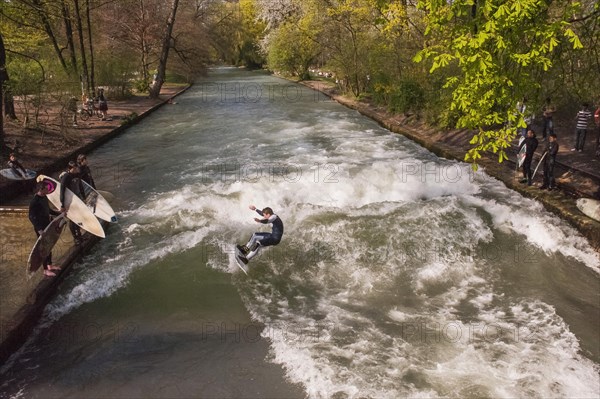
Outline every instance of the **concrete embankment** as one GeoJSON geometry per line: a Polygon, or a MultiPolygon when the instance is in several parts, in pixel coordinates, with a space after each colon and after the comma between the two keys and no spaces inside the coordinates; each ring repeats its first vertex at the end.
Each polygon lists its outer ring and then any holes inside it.
{"type": "MultiPolygon", "coordinates": [[[[70,272],[74,264],[86,254],[101,239],[86,232],[83,244],[78,246],[71,246],[64,255],[54,262],[54,264],[60,266],[62,270],[58,272],[56,277],[42,279],[32,291],[27,294],[25,303],[2,325],[2,333],[0,345],[0,364],[4,363],[8,358],[24,344],[36,325],[46,305],[54,296],[60,284],[70,272]]],[[[102,227],[106,230],[109,224],[104,222],[102,227]]]]}
{"type": "MultiPolygon", "coordinates": [[[[0,205],[0,215],[5,218],[10,218],[10,222],[3,221],[6,225],[2,226],[7,234],[0,243],[0,272],[3,276],[2,287],[0,291],[0,303],[2,307],[0,316],[0,364],[5,362],[24,344],[38,322],[46,305],[55,295],[61,283],[73,269],[73,265],[81,259],[100,239],[86,232],[84,243],[78,246],[74,246],[67,228],[63,233],[61,247],[56,249],[54,263],[63,269],[54,278],[43,278],[41,270],[32,278],[25,282],[24,267],[35,238],[27,217],[27,205],[31,197],[30,188],[25,186],[20,182],[15,182],[4,179],[0,181],[1,203],[11,202],[11,205],[0,205]]],[[[93,141],[89,140],[83,145],[56,158],[48,159],[37,171],[42,174],[52,175],[62,170],[67,163],[81,153],[87,153],[126,131],[128,127],[140,121],[173,98],[186,91],[190,86],[171,91],[159,102],[145,108],[137,103],[135,110],[136,116],[130,119],[129,123],[120,125],[116,121],[113,129],[108,126],[102,127],[107,132],[98,137],[90,133],[90,137],[94,137],[93,141]]],[[[86,137],[86,129],[79,129],[81,136],[86,137]]],[[[102,223],[106,231],[108,223],[102,223]]]]}

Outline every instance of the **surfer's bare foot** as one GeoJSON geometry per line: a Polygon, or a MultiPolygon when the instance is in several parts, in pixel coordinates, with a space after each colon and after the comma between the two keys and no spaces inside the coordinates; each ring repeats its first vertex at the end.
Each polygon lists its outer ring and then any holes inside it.
{"type": "Polygon", "coordinates": [[[45,276],[50,277],[55,277],[56,275],[55,273],[49,270],[45,270],[44,273],[45,276]]]}
{"type": "Polygon", "coordinates": [[[62,270],[60,266],[48,265],[48,270],[56,271],[61,270],[62,270]]]}

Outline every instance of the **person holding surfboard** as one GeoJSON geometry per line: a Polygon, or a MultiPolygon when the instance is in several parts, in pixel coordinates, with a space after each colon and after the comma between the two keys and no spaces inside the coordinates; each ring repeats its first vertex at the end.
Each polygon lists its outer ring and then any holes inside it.
{"type": "Polygon", "coordinates": [[[80,178],[85,182],[91,186],[92,188],[96,189],[95,183],[92,177],[90,168],[88,164],[86,154],[79,154],[77,158],[77,164],[80,170],[80,178]]]}
{"type": "MultiPolygon", "coordinates": [[[[34,228],[35,232],[38,238],[44,231],[51,221],[51,215],[57,216],[61,214],[50,209],[47,195],[55,190],[55,185],[51,182],[47,180],[43,180],[37,183],[37,191],[30,203],[28,217],[34,228]]],[[[53,272],[62,269],[58,266],[52,265],[52,253],[50,253],[43,262],[44,275],[48,277],[53,277],[57,274],[53,272]]]]}
{"type": "Polygon", "coordinates": [[[527,137],[523,141],[519,147],[519,151],[523,146],[526,146],[525,157],[522,167],[523,173],[523,178],[520,183],[527,183],[530,187],[532,184],[532,174],[531,165],[535,151],[538,145],[538,141],[536,137],[533,129],[529,129],[527,133],[527,137]]]}
{"type": "MultiPolygon", "coordinates": [[[[61,187],[60,194],[61,212],[66,212],[65,201],[65,196],[66,188],[70,190],[78,197],[83,200],[83,192],[84,192],[80,178],[80,170],[76,162],[70,161],[67,168],[67,172],[62,174],[60,178],[61,187]]],[[[82,234],[79,226],[71,221],[69,221],[69,227],[76,245],[80,245],[82,242],[82,234]]]]}
{"type": "Polygon", "coordinates": [[[242,253],[237,257],[245,264],[259,253],[262,247],[278,245],[281,241],[284,230],[283,222],[273,211],[269,206],[261,210],[257,209],[254,205],[250,205],[248,209],[255,211],[262,217],[261,219],[257,218],[253,219],[258,223],[265,224],[272,224],[272,233],[262,232],[255,232],[245,246],[237,245],[238,250],[242,253]]]}
{"type": "Polygon", "coordinates": [[[540,189],[544,189],[553,190],[556,188],[555,184],[554,171],[554,167],[557,153],[559,149],[559,145],[557,141],[557,137],[555,133],[549,133],[548,143],[546,147],[545,152],[543,175],[543,183],[540,189]]]}
{"type": "Polygon", "coordinates": [[[17,159],[15,154],[10,152],[9,157],[8,166],[13,172],[16,176],[21,176],[23,179],[27,179],[27,172],[25,168],[23,166],[17,159]]]}

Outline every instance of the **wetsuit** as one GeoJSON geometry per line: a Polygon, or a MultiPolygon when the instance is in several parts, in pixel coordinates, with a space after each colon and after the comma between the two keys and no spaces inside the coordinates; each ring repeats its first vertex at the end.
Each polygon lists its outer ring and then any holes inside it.
{"type": "MultiPolygon", "coordinates": [[[[250,252],[245,257],[245,262],[246,262],[256,256],[263,247],[276,245],[280,243],[284,230],[283,222],[277,215],[273,214],[267,219],[260,220],[260,223],[265,224],[272,224],[272,233],[262,232],[257,232],[253,234],[246,246],[246,247],[250,252]]],[[[256,211],[260,216],[264,216],[263,212],[257,208],[256,211]]]]}
{"type": "MultiPolygon", "coordinates": [[[[65,204],[65,193],[67,188],[71,190],[76,196],[83,200],[83,187],[80,179],[77,175],[67,172],[62,175],[61,180],[60,200],[62,208],[66,209],[65,204]]],[[[69,220],[69,228],[76,242],[80,240],[82,234],[80,227],[73,222],[69,220]]]]}
{"type": "Polygon", "coordinates": [[[532,174],[531,165],[535,151],[538,145],[538,140],[534,137],[527,137],[523,142],[519,148],[519,151],[523,145],[526,145],[526,153],[524,161],[522,166],[523,170],[523,175],[524,179],[527,179],[527,184],[530,185],[532,184],[532,174]]]}
{"type": "MultiPolygon", "coordinates": [[[[284,230],[283,222],[277,215],[273,214],[268,219],[264,219],[259,222],[265,224],[272,224],[272,233],[255,233],[253,237],[258,236],[256,240],[262,246],[270,246],[279,244],[282,238],[284,230]]],[[[255,210],[260,216],[264,216],[262,211],[258,209],[255,210]]]]}
{"type": "MultiPolygon", "coordinates": [[[[50,209],[48,198],[45,196],[40,196],[36,194],[31,201],[29,207],[29,212],[28,217],[34,228],[37,237],[41,234],[39,232],[44,230],[51,223],[50,215],[56,215],[60,214],[50,209]]],[[[43,263],[43,269],[48,270],[47,266],[52,263],[52,254],[50,253],[43,263]]]]}
{"type": "Polygon", "coordinates": [[[555,141],[553,142],[549,142],[546,149],[547,154],[544,160],[543,183],[541,188],[545,188],[554,189],[555,187],[554,169],[556,157],[559,149],[559,144],[555,141]]]}
{"type": "Polygon", "coordinates": [[[84,165],[78,164],[78,165],[80,169],[80,179],[89,184],[92,188],[96,189],[95,183],[92,177],[91,172],[91,171],[88,165],[84,165]]]}
{"type": "Polygon", "coordinates": [[[14,161],[8,161],[8,165],[16,176],[20,176],[26,179],[27,175],[27,174],[26,170],[19,161],[15,159],[14,161]]]}

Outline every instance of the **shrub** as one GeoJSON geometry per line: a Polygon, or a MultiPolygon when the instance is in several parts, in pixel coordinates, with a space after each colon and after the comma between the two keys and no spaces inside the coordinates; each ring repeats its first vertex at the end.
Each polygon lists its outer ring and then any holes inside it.
{"type": "Polygon", "coordinates": [[[417,113],[425,106],[425,94],[424,90],[419,83],[411,80],[403,80],[398,83],[395,91],[390,94],[389,105],[390,111],[404,113],[406,115],[410,113],[417,113]]]}

